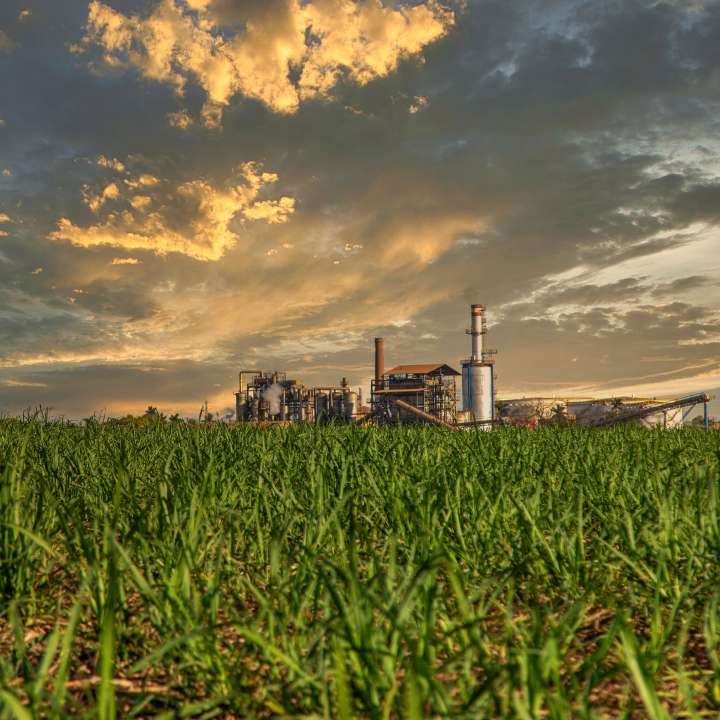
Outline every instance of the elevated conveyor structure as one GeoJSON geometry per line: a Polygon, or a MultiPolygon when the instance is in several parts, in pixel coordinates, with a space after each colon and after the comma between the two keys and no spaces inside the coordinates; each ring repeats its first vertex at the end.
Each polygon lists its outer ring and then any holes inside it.
{"type": "Polygon", "coordinates": [[[662,404],[649,406],[638,410],[605,418],[593,422],[588,426],[593,428],[609,427],[629,422],[660,413],[702,404],[706,407],[708,403],[711,399],[709,395],[703,393],[688,396],[662,404]]]}

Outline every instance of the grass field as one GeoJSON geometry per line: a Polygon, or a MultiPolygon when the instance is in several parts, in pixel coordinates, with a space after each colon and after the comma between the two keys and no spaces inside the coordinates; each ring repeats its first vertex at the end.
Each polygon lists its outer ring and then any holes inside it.
{"type": "Polygon", "coordinates": [[[596,432],[571,429],[452,433],[439,429],[356,429],[344,427],[269,429],[159,425],[145,428],[0,422],[0,717],[233,717],[416,718],[434,716],[485,718],[719,717],[720,708],[720,435],[690,429],[666,432],[627,428],[596,432]]]}

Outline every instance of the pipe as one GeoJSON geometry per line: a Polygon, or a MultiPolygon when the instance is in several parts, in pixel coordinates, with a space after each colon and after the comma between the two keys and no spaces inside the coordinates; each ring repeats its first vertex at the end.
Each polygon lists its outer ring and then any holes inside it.
{"type": "Polygon", "coordinates": [[[491,384],[490,388],[491,398],[491,419],[494,423],[496,414],[495,405],[495,387],[494,368],[495,367],[491,366],[491,371],[490,376],[491,384]]]}
{"type": "Polygon", "coordinates": [[[448,429],[454,432],[457,428],[455,426],[419,409],[412,405],[402,400],[389,397],[387,398],[398,407],[428,422],[448,429]]]}
{"type": "Polygon", "coordinates": [[[376,384],[381,382],[384,375],[384,338],[375,338],[375,378],[376,384]]]}

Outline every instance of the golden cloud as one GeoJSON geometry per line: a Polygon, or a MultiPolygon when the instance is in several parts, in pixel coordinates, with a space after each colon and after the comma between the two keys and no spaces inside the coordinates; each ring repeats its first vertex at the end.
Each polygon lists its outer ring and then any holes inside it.
{"type": "Polygon", "coordinates": [[[151,197],[142,195],[138,195],[131,198],[130,203],[135,210],[146,210],[150,205],[152,201],[151,197]]]}
{"type": "Polygon", "coordinates": [[[126,167],[124,163],[119,160],[115,158],[108,158],[102,155],[99,155],[96,161],[99,166],[114,170],[121,173],[125,171],[126,167]]]}
{"type": "MultiPolygon", "coordinates": [[[[201,261],[218,261],[237,241],[237,236],[230,226],[238,215],[242,221],[264,221],[270,224],[284,223],[295,210],[295,199],[285,196],[276,200],[258,199],[265,187],[278,181],[277,175],[263,171],[261,164],[245,163],[240,170],[240,176],[220,189],[204,179],[191,180],[164,191],[157,190],[154,197],[133,195],[126,198],[114,182],[95,195],[86,189],[86,202],[95,213],[101,211],[108,197],[115,200],[117,208],[109,212],[96,224],[82,228],[67,218],[58,219],[56,230],[49,235],[50,239],[69,242],[78,247],[107,246],[151,251],[161,255],[176,251],[201,261]]],[[[125,181],[130,190],[137,187],[158,185],[162,182],[153,175],[143,175],[125,181]]]]}
{"type": "Polygon", "coordinates": [[[136,178],[125,179],[125,183],[129,188],[134,189],[145,187],[151,187],[159,184],[160,180],[154,176],[149,174],[143,174],[136,178]]]}
{"type": "Polygon", "coordinates": [[[83,192],[85,204],[96,214],[108,200],[118,200],[120,193],[118,186],[114,183],[110,183],[100,192],[95,194],[86,187],[83,192]]]}
{"type": "Polygon", "coordinates": [[[191,126],[194,122],[189,113],[185,110],[179,110],[179,111],[167,114],[167,119],[171,127],[184,130],[191,126]]]}
{"type": "Polygon", "coordinates": [[[0,223],[3,223],[12,222],[11,217],[4,213],[0,213],[0,223]]]}
{"type": "MultiPolygon", "coordinates": [[[[302,100],[329,97],[340,79],[345,76],[362,85],[393,72],[402,59],[417,55],[429,44],[444,36],[454,21],[454,14],[432,0],[410,7],[388,8],[379,0],[315,0],[308,2],[288,0],[285,12],[256,14],[245,23],[243,31],[232,36],[222,30],[222,20],[213,10],[209,0],[161,0],[146,17],[122,14],[99,0],[91,0],[83,47],[98,46],[107,65],[135,67],[147,79],[171,84],[181,95],[189,79],[199,83],[208,97],[202,114],[205,125],[219,127],[223,109],[237,93],[258,99],[274,111],[281,113],[294,113],[302,100]]],[[[176,127],[188,127],[189,116],[181,110],[167,119],[176,127]]]]}

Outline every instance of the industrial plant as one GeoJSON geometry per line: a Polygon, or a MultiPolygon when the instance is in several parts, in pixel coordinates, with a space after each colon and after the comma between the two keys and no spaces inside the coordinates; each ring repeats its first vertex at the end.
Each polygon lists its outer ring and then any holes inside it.
{"type": "Polygon", "coordinates": [[[374,376],[371,380],[369,405],[363,404],[362,389],[353,390],[345,378],[336,386],[305,386],[300,380],[288,378],[285,372],[258,370],[242,370],[239,374],[239,387],[235,393],[236,421],[273,424],[345,422],[355,424],[434,424],[453,430],[473,428],[487,430],[500,426],[518,426],[534,429],[545,425],[558,424],[600,428],[626,423],[669,429],[683,425],[694,408],[703,405],[705,426],[708,427],[708,395],[703,393],[667,401],[627,397],[605,398],[537,398],[496,399],[495,357],[498,351],[485,348],[484,338],[487,333],[485,305],[473,304],[471,308],[471,325],[466,332],[471,338],[471,354],[462,364],[462,372],[443,362],[407,364],[385,369],[385,343],[382,337],[375,338],[374,376]]]}

